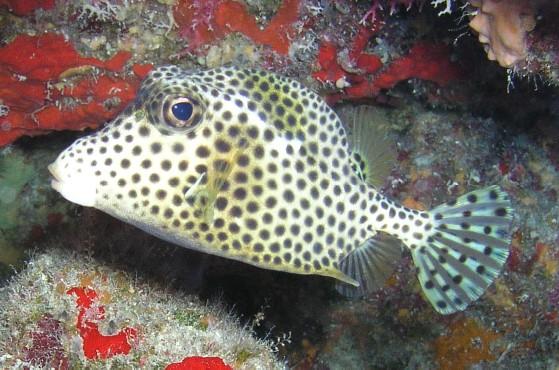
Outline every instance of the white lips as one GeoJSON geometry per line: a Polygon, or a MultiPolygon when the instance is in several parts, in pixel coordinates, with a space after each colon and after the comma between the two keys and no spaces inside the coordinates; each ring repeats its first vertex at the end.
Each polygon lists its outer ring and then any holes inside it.
{"type": "Polygon", "coordinates": [[[47,168],[53,178],[51,180],[51,185],[55,190],[59,191],[57,188],[58,184],[60,184],[58,175],[57,174],[55,165],[54,167],[54,162],[47,167],[47,168]]]}
{"type": "Polygon", "coordinates": [[[51,181],[51,186],[65,198],[70,201],[79,204],[79,205],[91,207],[95,205],[96,197],[96,179],[92,174],[88,173],[73,171],[67,168],[62,171],[59,164],[59,159],[47,167],[53,178],[51,181]]]}

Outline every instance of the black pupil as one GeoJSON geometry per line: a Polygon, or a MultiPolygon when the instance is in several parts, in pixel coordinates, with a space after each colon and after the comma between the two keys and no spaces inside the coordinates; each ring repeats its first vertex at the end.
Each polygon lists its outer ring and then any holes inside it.
{"type": "Polygon", "coordinates": [[[185,121],[189,119],[192,115],[193,111],[193,107],[191,103],[187,102],[179,102],[181,103],[177,103],[172,106],[172,112],[174,116],[177,120],[185,121]]]}

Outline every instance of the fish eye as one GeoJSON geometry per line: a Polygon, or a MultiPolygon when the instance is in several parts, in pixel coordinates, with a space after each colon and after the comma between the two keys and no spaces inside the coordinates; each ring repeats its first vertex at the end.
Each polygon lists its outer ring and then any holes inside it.
{"type": "Polygon", "coordinates": [[[183,102],[175,103],[171,108],[172,113],[174,117],[178,120],[182,121],[186,121],[192,116],[193,110],[193,105],[189,102],[185,101],[183,102]]]}
{"type": "Polygon", "coordinates": [[[187,129],[195,127],[201,121],[201,105],[194,99],[183,97],[177,97],[167,100],[163,106],[163,116],[165,124],[172,128],[179,129],[187,129]]]}

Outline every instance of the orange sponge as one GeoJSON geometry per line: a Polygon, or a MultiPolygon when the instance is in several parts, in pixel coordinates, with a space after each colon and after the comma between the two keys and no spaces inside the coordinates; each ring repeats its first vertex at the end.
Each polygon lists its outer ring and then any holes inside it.
{"type": "Polygon", "coordinates": [[[526,34],[534,29],[536,23],[535,12],[535,8],[532,1],[528,0],[471,0],[470,4],[478,9],[475,15],[470,22],[470,27],[479,33],[479,41],[485,45],[485,49],[490,60],[495,60],[502,66],[508,68],[516,64],[525,60],[527,52],[526,41],[526,34]]]}

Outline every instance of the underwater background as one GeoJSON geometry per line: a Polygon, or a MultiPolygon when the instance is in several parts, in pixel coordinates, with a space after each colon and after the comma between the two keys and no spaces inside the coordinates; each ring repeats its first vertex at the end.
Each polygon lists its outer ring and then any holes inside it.
{"type": "Polygon", "coordinates": [[[8,369],[41,368],[300,369],[556,369],[559,365],[559,104],[559,30],[555,20],[559,13],[559,4],[552,0],[472,0],[468,1],[354,0],[137,0],[0,0],[0,367],[8,369]],[[471,190],[497,184],[510,195],[515,213],[510,253],[503,272],[481,297],[464,311],[443,317],[424,300],[410,256],[406,254],[382,289],[362,299],[349,300],[335,292],[333,279],[276,272],[178,247],[158,239],[94,209],[72,205],[51,188],[47,166],[74,140],[101,127],[131,104],[143,78],[155,67],[168,64],[196,70],[232,65],[262,69],[292,78],[319,93],[335,110],[367,105],[376,111],[374,124],[384,128],[394,149],[393,162],[381,192],[411,208],[425,210],[471,190]]]}

